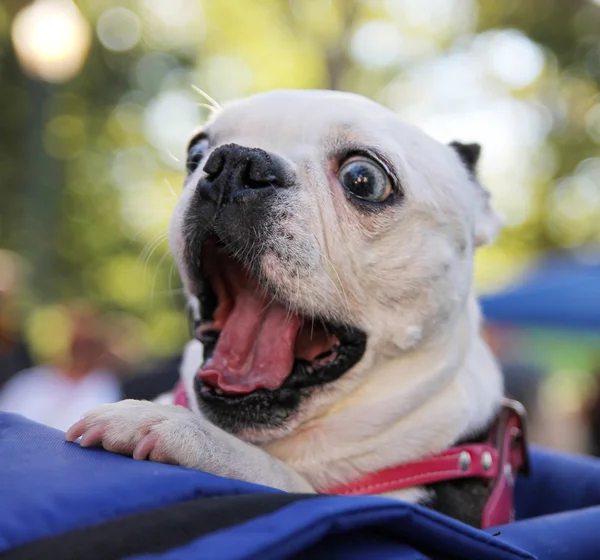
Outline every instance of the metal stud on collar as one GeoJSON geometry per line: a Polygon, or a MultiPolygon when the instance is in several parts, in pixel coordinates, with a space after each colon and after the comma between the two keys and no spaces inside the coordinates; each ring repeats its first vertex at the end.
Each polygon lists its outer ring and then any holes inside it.
{"type": "Polygon", "coordinates": [[[462,471],[467,471],[471,464],[471,458],[470,454],[466,451],[461,451],[458,458],[459,462],[459,466],[462,471]]]}
{"type": "Polygon", "coordinates": [[[484,451],[481,456],[481,464],[484,469],[484,470],[488,471],[491,469],[493,461],[491,454],[487,451],[484,451]]]}
{"type": "Polygon", "coordinates": [[[514,475],[512,470],[512,466],[510,464],[506,464],[504,468],[504,475],[506,479],[507,483],[510,488],[514,487],[515,480],[514,479],[514,475]]]}

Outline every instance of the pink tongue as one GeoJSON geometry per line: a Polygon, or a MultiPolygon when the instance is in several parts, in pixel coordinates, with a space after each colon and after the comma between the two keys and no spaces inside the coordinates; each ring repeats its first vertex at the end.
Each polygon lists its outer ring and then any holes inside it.
{"type": "Polygon", "coordinates": [[[198,373],[201,379],[228,394],[241,394],[248,393],[260,388],[271,390],[279,388],[290,373],[294,363],[294,346],[302,321],[298,315],[292,314],[282,305],[272,302],[270,296],[250,287],[242,287],[236,296],[234,307],[224,325],[212,356],[198,373]]]}

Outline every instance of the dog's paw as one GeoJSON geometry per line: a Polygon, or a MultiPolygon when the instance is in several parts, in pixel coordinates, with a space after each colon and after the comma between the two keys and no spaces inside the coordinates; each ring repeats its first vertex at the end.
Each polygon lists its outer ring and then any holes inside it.
{"type": "Polygon", "coordinates": [[[199,454],[206,435],[192,412],[180,406],[158,404],[146,401],[126,400],[117,403],[100,406],[87,413],[66,432],[66,440],[72,442],[80,438],[80,446],[85,447],[101,444],[106,450],[130,456],[139,460],[149,459],[153,461],[197,468],[199,454]]]}

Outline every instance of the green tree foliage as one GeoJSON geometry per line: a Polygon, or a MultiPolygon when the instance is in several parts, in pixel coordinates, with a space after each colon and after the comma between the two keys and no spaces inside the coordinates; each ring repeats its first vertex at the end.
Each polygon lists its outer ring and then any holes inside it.
{"type": "Polygon", "coordinates": [[[143,354],[162,354],[177,350],[188,335],[180,284],[167,248],[166,233],[169,216],[182,181],[185,139],[209,115],[202,98],[191,89],[193,83],[220,101],[273,88],[331,88],[355,91],[376,99],[443,140],[482,141],[484,148],[481,175],[508,218],[508,227],[496,246],[483,252],[477,274],[484,288],[495,288],[511,277],[522,263],[549,249],[586,247],[600,240],[600,205],[598,143],[600,139],[600,6],[592,1],[532,0],[527,2],[483,0],[255,0],[214,0],[140,1],[84,0],[76,3],[95,33],[83,71],[67,83],[52,86],[24,74],[15,56],[10,37],[12,18],[29,2],[9,0],[0,5],[0,246],[20,252],[29,262],[28,332],[40,349],[43,337],[53,337],[45,328],[56,303],[83,296],[134,329],[143,354]]]}

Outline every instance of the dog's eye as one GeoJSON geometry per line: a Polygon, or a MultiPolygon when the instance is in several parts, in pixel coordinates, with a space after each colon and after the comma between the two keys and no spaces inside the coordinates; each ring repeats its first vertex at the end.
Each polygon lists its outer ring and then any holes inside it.
{"type": "Polygon", "coordinates": [[[360,156],[356,156],[345,162],[339,170],[338,177],[342,185],[354,196],[361,199],[373,202],[382,202],[386,200],[392,192],[392,185],[389,177],[383,166],[368,158],[360,156]]]}
{"type": "Polygon", "coordinates": [[[208,139],[204,138],[199,141],[195,144],[189,149],[186,164],[188,174],[193,173],[197,168],[204,157],[205,156],[209,146],[208,139]]]}

